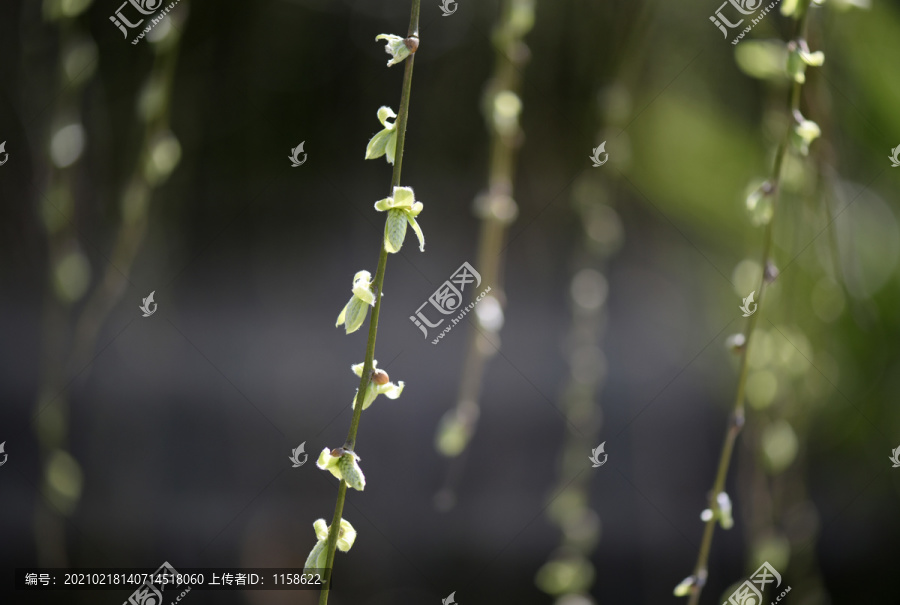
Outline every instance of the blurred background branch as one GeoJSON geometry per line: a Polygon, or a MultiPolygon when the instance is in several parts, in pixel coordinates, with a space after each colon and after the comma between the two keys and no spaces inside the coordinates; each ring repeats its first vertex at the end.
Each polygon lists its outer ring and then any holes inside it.
{"type": "Polygon", "coordinates": [[[78,166],[88,140],[81,115],[83,100],[80,94],[96,70],[97,47],[78,21],[91,2],[74,3],[45,1],[45,17],[60,29],[60,85],[54,131],[50,145],[48,184],[43,211],[53,268],[45,322],[46,369],[35,410],[35,428],[45,461],[43,484],[47,505],[40,504],[35,517],[35,533],[42,564],[63,568],[68,560],[62,517],[70,515],[81,499],[83,469],[68,450],[70,405],[65,391],[73,379],[85,380],[96,351],[97,338],[108,314],[118,303],[128,284],[130,270],[147,228],[148,206],[155,190],[166,181],[180,160],[181,147],[168,127],[173,78],[178,56],[179,27],[186,14],[186,8],[154,29],[148,37],[154,53],[154,62],[133,110],[143,128],[135,166],[127,180],[127,187],[120,197],[118,224],[111,252],[97,260],[94,267],[77,242],[76,213],[78,166]]]}
{"type": "Polygon", "coordinates": [[[435,500],[439,509],[448,510],[455,505],[457,486],[465,464],[464,453],[477,427],[480,414],[483,381],[489,359],[498,352],[501,345],[499,335],[504,322],[505,293],[502,286],[507,229],[519,213],[514,193],[517,151],[525,139],[519,120],[523,109],[521,94],[523,73],[531,52],[523,40],[534,25],[536,0],[501,0],[500,13],[492,35],[494,50],[493,74],[486,84],[481,107],[490,137],[488,145],[488,190],[479,193],[474,202],[474,213],[479,218],[478,245],[475,265],[485,283],[491,287],[491,293],[479,301],[466,332],[467,342],[455,407],[446,412],[438,426],[435,441],[438,452],[449,459],[444,483],[435,500]]]}

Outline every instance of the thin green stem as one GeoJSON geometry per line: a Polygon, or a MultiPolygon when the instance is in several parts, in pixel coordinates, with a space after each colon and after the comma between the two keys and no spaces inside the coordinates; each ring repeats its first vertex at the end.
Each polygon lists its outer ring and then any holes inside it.
{"type": "MultiPolygon", "coordinates": [[[[748,362],[750,348],[758,319],[760,315],[768,281],[767,275],[773,242],[773,228],[780,195],[780,184],[784,161],[788,147],[795,113],[799,111],[801,96],[801,84],[793,81],[788,104],[790,121],[785,134],[776,151],[770,182],[773,199],[773,214],[765,229],[757,310],[748,320],[745,341],[740,361],[738,385],[732,413],[720,456],[715,480],[709,496],[709,509],[718,513],[717,495],[724,490],[735,444],[744,422],[744,409],[746,385],[749,367],[748,362]]],[[[718,515],[713,515],[706,523],[694,573],[695,581],[691,588],[689,605],[698,605],[701,593],[706,581],[708,562],[718,515]]],[[[799,8],[801,14],[795,24],[794,39],[805,35],[811,0],[803,0],[799,8]]]]}
{"type": "MultiPolygon", "coordinates": [[[[382,298],[382,293],[388,253],[382,241],[380,253],[373,288],[375,295],[375,302],[371,315],[364,363],[350,428],[344,446],[346,450],[354,450],[366,391],[370,381],[373,369],[376,338],[382,298]]],[[[415,51],[406,58],[401,98],[397,122],[397,145],[391,183],[391,195],[394,187],[400,186],[401,173],[410,100],[415,51]]],[[[341,479],[338,495],[326,546],[326,569],[332,570],[342,514],[347,492],[347,483],[341,479]]],[[[420,8],[420,0],[412,0],[411,15],[407,39],[415,38],[415,44],[418,45],[418,31],[420,8]]],[[[320,592],[319,605],[327,605],[330,580],[328,585],[320,592]]]]}

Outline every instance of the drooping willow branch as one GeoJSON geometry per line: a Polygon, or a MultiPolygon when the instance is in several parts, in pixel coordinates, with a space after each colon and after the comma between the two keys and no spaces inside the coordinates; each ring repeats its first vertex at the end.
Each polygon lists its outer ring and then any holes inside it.
{"type": "Polygon", "coordinates": [[[791,147],[805,155],[811,142],[821,134],[818,125],[804,118],[800,110],[802,84],[806,81],[804,74],[807,65],[821,65],[824,58],[820,53],[810,53],[805,38],[811,0],[801,0],[790,4],[790,9],[782,11],[791,13],[795,20],[792,39],[788,45],[787,72],[793,79],[788,100],[789,125],[777,148],[769,179],[748,199],[748,208],[765,223],[765,227],[756,312],[750,315],[743,338],[736,342],[741,355],[737,388],[733,409],[726,432],[714,482],[710,492],[708,508],[703,515],[705,526],[697,561],[693,574],[676,587],[675,594],[679,596],[689,596],[689,605],[697,605],[708,574],[708,564],[716,522],[727,528],[733,524],[731,516],[731,500],[724,491],[735,443],[745,421],[745,393],[749,367],[748,358],[756,326],[762,311],[767,286],[777,278],[777,270],[772,259],[773,231],[780,195],[781,177],[786,155],[791,147]]]}
{"type": "Polygon", "coordinates": [[[142,88],[136,110],[144,126],[142,142],[136,164],[122,194],[120,206],[121,218],[110,260],[100,284],[88,301],[76,326],[74,358],[77,362],[84,360],[94,348],[97,334],[104,318],[122,296],[135,258],[143,242],[149,215],[149,204],[154,191],[164,184],[180,161],[181,153],[180,143],[169,128],[173,81],[179,53],[180,30],[186,10],[166,16],[158,34],[155,30],[149,38],[155,55],[153,66],[142,88]]]}
{"type": "MultiPolygon", "coordinates": [[[[401,171],[409,109],[414,59],[419,43],[419,24],[420,0],[412,0],[409,28],[405,38],[383,34],[375,39],[386,39],[386,50],[391,56],[388,66],[406,61],[399,110],[396,115],[388,106],[378,110],[378,117],[385,129],[374,136],[367,147],[366,158],[372,159],[384,156],[392,163],[391,196],[376,203],[376,210],[387,212],[384,240],[380,252],[374,280],[370,281],[368,272],[360,271],[354,278],[353,297],[339,317],[338,324],[345,324],[348,333],[360,328],[368,306],[372,306],[364,362],[352,367],[360,375],[360,384],[355,398],[351,423],[344,445],[329,452],[326,448],[319,457],[318,466],[331,472],[340,479],[337,499],[331,525],[326,527],[324,520],[317,520],[314,527],[319,540],[307,560],[307,567],[332,570],[336,548],[347,551],[352,545],[357,533],[342,517],[348,486],[360,490],[365,487],[365,479],[357,462],[359,458],[354,451],[362,412],[380,393],[395,399],[402,393],[404,383],[392,384],[384,371],[376,369],[375,348],[388,253],[398,252],[405,238],[407,223],[413,228],[420,241],[420,249],[424,250],[424,237],[415,219],[423,205],[415,201],[412,190],[401,186],[401,171]],[[387,121],[392,118],[397,118],[393,124],[387,121]]],[[[330,590],[327,584],[318,597],[320,605],[326,605],[330,590]]]]}
{"type": "MultiPolygon", "coordinates": [[[[436,447],[446,457],[455,458],[464,452],[476,428],[480,411],[481,388],[487,362],[497,351],[505,301],[501,285],[504,262],[502,251],[507,230],[518,214],[513,187],[517,151],[524,137],[520,126],[522,71],[529,56],[529,50],[522,40],[533,26],[536,0],[504,0],[493,38],[495,50],[494,72],[486,87],[483,100],[483,111],[490,135],[490,147],[487,190],[475,200],[475,213],[481,219],[475,265],[485,282],[492,285],[492,294],[481,301],[476,314],[477,329],[469,327],[463,369],[459,385],[456,406],[445,414],[437,430],[436,447]]],[[[451,462],[438,502],[445,507],[453,503],[454,479],[458,475],[461,459],[451,462]]]]}
{"type": "MultiPolygon", "coordinates": [[[[619,171],[626,168],[628,159],[616,154],[609,157],[618,170],[588,169],[573,182],[572,202],[580,227],[580,242],[573,252],[573,277],[570,284],[571,322],[566,342],[570,370],[560,406],[570,424],[580,428],[578,434],[567,430],[558,458],[557,483],[552,493],[564,493],[547,508],[547,517],[559,530],[559,543],[535,576],[536,586],[555,598],[554,605],[594,602],[588,597],[597,574],[592,555],[600,540],[601,519],[589,496],[592,472],[582,472],[588,463],[584,444],[598,445],[603,424],[603,393],[607,372],[607,364],[602,346],[607,320],[608,283],[606,276],[610,259],[621,246],[625,236],[621,220],[614,207],[621,183],[619,171]]],[[[611,59],[600,68],[604,85],[597,96],[600,121],[596,141],[601,141],[617,129],[615,147],[629,136],[624,131],[633,114],[630,91],[636,87],[641,63],[648,48],[642,35],[645,28],[639,26],[640,16],[647,8],[645,3],[633,3],[631,20],[622,20],[618,13],[616,29],[623,33],[617,64],[611,59]],[[607,79],[606,73],[614,70],[615,76],[607,79]]]]}
{"type": "Polygon", "coordinates": [[[68,430],[68,400],[63,388],[70,378],[88,366],[104,321],[124,293],[133,261],[142,243],[147,221],[149,203],[154,191],[165,182],[178,163],[180,156],[179,142],[169,131],[169,110],[180,35],[173,22],[187,13],[183,10],[169,16],[150,38],[155,59],[134,108],[144,129],[136,165],[121,196],[119,225],[104,272],[96,287],[89,292],[90,266],[77,246],[74,218],[73,172],[82,154],[65,156],[63,143],[88,137],[78,117],[80,93],[95,69],[96,47],[78,25],[79,14],[51,13],[46,16],[60,21],[63,86],[51,144],[51,169],[43,214],[50,250],[51,275],[55,285],[46,303],[44,347],[53,352],[47,354],[37,405],[35,427],[44,461],[44,490],[54,509],[39,510],[36,520],[38,550],[41,561],[57,561],[53,566],[62,566],[65,559],[65,539],[57,512],[65,515],[75,507],[80,497],[80,466],[67,450],[68,430]],[[59,342],[68,332],[67,308],[85,296],[87,300],[74,322],[72,341],[59,342]],[[70,477],[67,489],[58,489],[59,477],[65,475],[70,477]]]}
{"type": "Polygon", "coordinates": [[[87,288],[90,266],[79,244],[75,224],[75,182],[83,151],[85,136],[82,117],[83,90],[95,74],[97,46],[80,24],[79,13],[47,10],[43,16],[57,25],[59,33],[59,87],[55,110],[51,118],[50,153],[40,214],[47,239],[48,253],[48,277],[42,315],[42,368],[35,409],[34,429],[40,449],[45,497],[49,506],[40,501],[36,503],[34,526],[38,560],[47,567],[63,567],[68,564],[62,518],[73,510],[80,496],[80,468],[68,452],[68,408],[62,391],[67,379],[68,346],[66,335],[69,326],[71,306],[81,300],[87,288]],[[60,489],[54,471],[64,466],[73,471],[71,490],[60,489]],[[78,143],[62,153],[61,144],[68,141],[78,143]]]}
{"type": "Polygon", "coordinates": [[[563,392],[561,408],[570,424],[580,427],[579,433],[567,432],[559,457],[557,486],[553,493],[566,492],[548,506],[547,515],[561,534],[558,546],[537,573],[535,580],[539,588],[554,597],[559,605],[578,596],[586,599],[596,574],[591,555],[600,538],[600,521],[598,513],[590,505],[589,490],[592,473],[583,471],[586,463],[585,441],[596,445],[602,424],[600,396],[606,381],[606,360],[600,345],[606,324],[608,283],[604,274],[608,259],[621,242],[622,234],[618,215],[607,202],[606,189],[598,172],[590,172],[577,179],[574,189],[574,205],[582,227],[581,243],[575,251],[574,273],[570,287],[572,317],[568,336],[566,340],[570,371],[568,380],[563,392]]]}

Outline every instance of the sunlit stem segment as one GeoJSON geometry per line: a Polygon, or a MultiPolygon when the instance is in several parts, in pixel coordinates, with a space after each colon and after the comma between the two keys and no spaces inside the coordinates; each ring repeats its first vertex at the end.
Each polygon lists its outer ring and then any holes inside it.
{"type": "MultiPolygon", "coordinates": [[[[765,229],[757,311],[748,319],[745,342],[741,354],[737,390],[732,413],[726,433],[714,483],[709,494],[709,509],[718,512],[717,495],[724,490],[736,439],[744,423],[744,409],[749,353],[759,316],[760,316],[767,285],[766,275],[773,243],[773,230],[780,194],[780,183],[784,160],[790,140],[793,123],[791,120],[785,134],[778,147],[772,169],[770,183],[773,189],[773,214],[765,229]]],[[[706,523],[694,573],[695,581],[691,587],[689,605],[697,605],[708,574],[708,564],[717,517],[713,515],[706,523]]],[[[805,38],[808,17],[811,0],[801,0],[794,30],[794,39],[805,38]]],[[[799,113],[802,84],[794,80],[788,102],[789,116],[799,113]]]]}
{"type": "MultiPolygon", "coordinates": [[[[363,400],[372,376],[373,363],[378,324],[382,299],[381,294],[384,281],[388,252],[379,237],[380,254],[373,286],[375,301],[371,316],[364,364],[350,428],[344,445],[345,449],[354,450],[363,406],[363,400]]],[[[405,60],[405,65],[399,114],[397,120],[397,145],[389,196],[395,187],[400,186],[401,171],[408,116],[415,52],[405,60]]],[[[326,547],[326,569],[332,569],[342,514],[347,492],[347,483],[341,480],[335,509],[331,524],[326,547]]],[[[417,45],[420,4],[420,0],[412,0],[411,15],[407,39],[414,38],[417,45]]],[[[327,605],[329,591],[327,587],[320,592],[319,605],[327,605]]]]}

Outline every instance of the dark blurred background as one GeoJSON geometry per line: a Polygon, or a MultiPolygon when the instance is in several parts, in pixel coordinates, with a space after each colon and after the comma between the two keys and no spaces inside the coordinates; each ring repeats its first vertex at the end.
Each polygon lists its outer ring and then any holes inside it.
{"type": "MultiPolygon", "coordinates": [[[[30,566],[113,567],[302,566],[315,541],[312,521],[332,516],[338,482],[312,465],[321,448],[339,446],[346,435],[367,330],[347,336],[332,324],[350,295],[351,276],[363,268],[374,273],[384,217],[371,204],[389,194],[390,165],[362,159],[381,105],[398,106],[403,65],[388,68],[378,33],[406,34],[410,2],[397,0],[287,0],[246,2],[181,0],[155,34],[133,46],[109,20],[118,5],[97,0],[29,0],[0,4],[0,137],[10,158],[0,169],[0,402],[0,439],[9,457],[0,474],[0,568],[30,566]],[[311,460],[295,469],[286,458],[303,441],[311,460]],[[159,312],[144,319],[137,307],[153,290],[159,312]],[[287,156],[302,140],[309,160],[292,169],[287,156]]],[[[363,415],[357,448],[369,485],[349,495],[344,514],[360,534],[351,552],[336,555],[332,604],[434,603],[455,590],[458,603],[553,603],[534,578],[561,540],[545,511],[558,497],[560,451],[567,440],[583,441],[588,504],[600,518],[586,593],[597,603],[675,603],[672,590],[695,566],[705,507],[737,382],[737,358],[725,348],[726,337],[745,328],[738,305],[757,284],[763,235],[743,206],[748,186],[765,178],[785,119],[786,80],[750,77],[762,60],[741,58],[709,21],[717,2],[537,0],[521,94],[523,133],[514,191],[520,215],[510,226],[504,255],[506,310],[501,352],[487,366],[480,419],[449,511],[434,504],[449,463],[434,448],[435,427],[454,402],[467,340],[461,327],[433,346],[408,318],[458,266],[475,258],[478,224],[471,202],[485,186],[489,150],[481,99],[494,64],[491,34],[500,13],[498,1],[459,1],[458,12],[444,19],[437,0],[425,0],[422,12],[402,179],[423,203],[424,255],[411,241],[388,261],[376,359],[406,390],[395,402],[382,397],[363,415]],[[559,408],[573,371],[571,283],[592,238],[615,248],[596,270],[609,286],[601,340],[603,383],[595,404],[602,421],[595,443],[565,420],[559,408]],[[576,208],[587,200],[610,209],[593,231],[576,208]],[[609,463],[593,470],[585,458],[604,440],[609,463]],[[588,155],[605,140],[610,163],[592,169],[588,155]]],[[[824,67],[808,70],[803,112],[824,130],[808,158],[790,157],[775,227],[774,257],[782,273],[767,294],[748,377],[748,414],[728,480],[737,524],[715,535],[704,602],[719,602],[764,559],[772,562],[792,588],[790,603],[900,603],[894,581],[900,554],[900,473],[886,458],[900,443],[898,171],[886,157],[900,141],[900,4],[875,0],[867,10],[830,0],[810,18],[810,45],[826,54],[824,67]]],[[[129,592],[12,592],[8,573],[0,590],[2,603],[122,603],[129,592]]],[[[316,603],[316,592],[195,592],[184,603],[316,603]]],[[[772,11],[747,39],[787,39],[790,22],[772,11]]]]}

